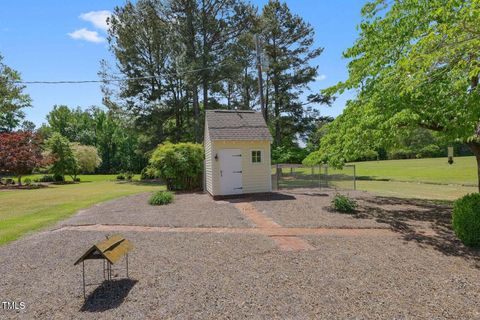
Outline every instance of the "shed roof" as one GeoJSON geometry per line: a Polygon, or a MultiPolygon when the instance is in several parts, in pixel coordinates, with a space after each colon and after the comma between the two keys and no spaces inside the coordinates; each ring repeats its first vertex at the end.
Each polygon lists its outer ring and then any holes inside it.
{"type": "Polygon", "coordinates": [[[253,111],[247,110],[206,110],[206,125],[208,128],[210,140],[264,140],[272,141],[272,137],[265,121],[261,113],[253,111]]]}
{"type": "Polygon", "coordinates": [[[133,248],[133,245],[126,239],[119,235],[115,235],[110,237],[103,241],[99,242],[94,245],[83,254],[73,265],[76,265],[87,259],[104,259],[108,260],[112,264],[119,260],[120,258],[133,248]]]}

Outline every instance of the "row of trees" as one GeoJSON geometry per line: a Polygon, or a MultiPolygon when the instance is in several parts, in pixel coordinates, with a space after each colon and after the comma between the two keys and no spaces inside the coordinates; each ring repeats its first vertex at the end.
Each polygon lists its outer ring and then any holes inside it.
{"type": "MultiPolygon", "coordinates": [[[[149,154],[157,145],[166,141],[177,142],[202,141],[204,111],[211,108],[242,109],[260,109],[255,37],[260,39],[260,54],[262,58],[264,83],[265,117],[275,137],[273,159],[284,162],[300,161],[306,153],[299,148],[297,140],[306,138],[314,129],[319,114],[308,104],[330,102],[318,94],[309,94],[308,85],[317,77],[317,66],[311,64],[323,50],[313,45],[314,33],[311,26],[289,10],[287,5],[275,0],[269,1],[260,12],[245,0],[140,0],[117,7],[109,21],[109,46],[117,62],[113,67],[102,61],[99,74],[104,81],[102,88],[105,108],[72,109],[66,106],[55,106],[47,117],[47,123],[37,130],[45,141],[57,132],[69,141],[96,148],[102,161],[96,172],[109,173],[125,171],[138,172],[147,165],[149,154]]],[[[0,59],[0,132],[34,131],[34,124],[25,120],[24,108],[31,106],[31,98],[23,92],[24,86],[17,83],[20,79],[19,73],[3,64],[0,59]]]]}
{"type": "Polygon", "coordinates": [[[146,166],[148,159],[148,150],[144,150],[140,149],[141,142],[148,139],[143,130],[137,130],[123,117],[112,112],[96,107],[91,107],[84,110],[80,108],[70,108],[61,104],[60,106],[54,106],[52,111],[47,116],[47,123],[37,130],[47,139],[54,133],[58,133],[69,141],[96,148],[102,161],[96,172],[103,173],[134,172],[139,172],[146,166]]]}
{"type": "Polygon", "coordinates": [[[64,175],[70,175],[73,181],[77,181],[77,175],[81,173],[93,173],[97,167],[102,163],[95,147],[82,145],[77,143],[71,143],[64,137],[58,133],[54,133],[49,139],[44,142],[42,136],[38,133],[30,131],[18,131],[16,132],[6,132],[0,133],[0,175],[12,175],[17,176],[19,185],[22,183],[22,176],[30,174],[35,170],[47,170],[53,174],[52,180],[59,181],[64,181],[64,175]]]}
{"type": "Polygon", "coordinates": [[[112,67],[103,61],[100,74],[105,81],[103,88],[105,104],[113,114],[132,120],[135,129],[145,133],[140,145],[141,150],[151,150],[164,140],[202,142],[204,110],[216,108],[260,109],[259,99],[255,36],[259,37],[263,64],[269,66],[264,70],[265,86],[265,117],[274,135],[274,147],[294,146],[299,138],[305,138],[314,128],[318,113],[308,105],[314,103],[328,103],[329,99],[317,93],[309,93],[308,85],[315,80],[319,68],[311,63],[321,54],[322,48],[314,47],[314,32],[312,27],[300,17],[292,13],[286,4],[276,0],[270,0],[259,13],[255,7],[243,0],[140,0],[134,3],[129,1],[123,6],[117,7],[109,21],[109,46],[116,59],[116,66],[112,67]],[[111,81],[119,78],[128,80],[111,81]]]}

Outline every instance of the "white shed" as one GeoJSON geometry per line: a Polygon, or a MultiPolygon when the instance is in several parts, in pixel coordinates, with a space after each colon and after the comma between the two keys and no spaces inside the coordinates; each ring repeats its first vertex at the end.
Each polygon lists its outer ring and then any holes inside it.
{"type": "Polygon", "coordinates": [[[261,113],[252,111],[206,110],[204,143],[205,151],[205,189],[214,197],[243,194],[271,192],[271,165],[270,148],[272,137],[261,113]]]}

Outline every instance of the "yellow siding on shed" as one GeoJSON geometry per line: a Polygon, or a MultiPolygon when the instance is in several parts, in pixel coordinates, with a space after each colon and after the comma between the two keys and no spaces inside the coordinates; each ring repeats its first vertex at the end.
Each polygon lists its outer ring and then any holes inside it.
{"type": "Polygon", "coordinates": [[[212,146],[208,131],[208,127],[206,125],[205,127],[205,136],[204,140],[205,158],[205,168],[206,190],[211,194],[213,194],[212,175],[212,165],[214,153],[212,153],[212,146]]]}
{"type": "Polygon", "coordinates": [[[211,195],[220,195],[220,166],[219,161],[214,160],[215,155],[222,149],[240,149],[242,154],[242,192],[245,193],[271,192],[271,170],[270,147],[270,141],[243,141],[239,140],[217,141],[211,141],[206,138],[205,143],[206,162],[210,161],[211,165],[211,174],[209,174],[208,163],[206,166],[207,170],[206,174],[207,190],[211,195]],[[251,163],[251,150],[262,150],[262,164],[251,163]],[[207,153],[210,153],[210,160],[208,160],[207,153]]]}

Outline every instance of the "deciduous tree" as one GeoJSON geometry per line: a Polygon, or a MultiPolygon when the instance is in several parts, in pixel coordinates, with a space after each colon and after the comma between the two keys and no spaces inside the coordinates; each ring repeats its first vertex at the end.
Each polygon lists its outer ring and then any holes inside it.
{"type": "Polygon", "coordinates": [[[349,103],[342,116],[338,117],[330,128],[329,134],[322,140],[318,158],[340,164],[369,149],[388,145],[407,130],[418,127],[436,131],[447,140],[467,143],[477,159],[480,177],[480,141],[479,137],[480,101],[479,77],[480,69],[480,23],[480,4],[477,0],[448,1],[438,0],[406,1],[393,1],[377,0],[366,4],[361,12],[363,17],[360,27],[360,36],[353,46],[345,52],[345,58],[350,59],[348,80],[329,89],[326,93],[342,92],[347,89],[358,90],[357,98],[349,103]]]}
{"type": "Polygon", "coordinates": [[[50,170],[53,174],[60,177],[64,180],[64,176],[68,174],[72,174],[77,171],[78,165],[77,160],[69,142],[67,138],[63,137],[60,133],[56,132],[45,142],[48,148],[48,157],[52,159],[52,164],[50,170]]]}
{"type": "Polygon", "coordinates": [[[0,132],[11,132],[18,127],[21,122],[25,117],[24,111],[22,109],[31,106],[31,101],[30,96],[24,93],[25,86],[16,83],[21,80],[20,74],[3,63],[3,58],[0,54],[0,132]]]}
{"type": "Polygon", "coordinates": [[[20,132],[0,133],[0,174],[11,174],[18,177],[18,182],[21,186],[21,179],[22,175],[31,174],[33,170],[41,165],[43,159],[40,146],[41,142],[41,138],[36,134],[32,132],[20,132]]]}
{"type": "Polygon", "coordinates": [[[71,146],[74,155],[76,159],[77,166],[73,172],[73,179],[74,181],[78,173],[94,173],[95,169],[99,167],[102,161],[98,154],[97,148],[93,146],[89,146],[83,145],[76,143],[72,143],[71,146]]]}

